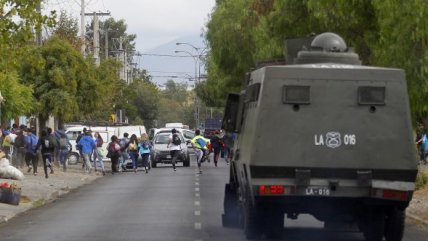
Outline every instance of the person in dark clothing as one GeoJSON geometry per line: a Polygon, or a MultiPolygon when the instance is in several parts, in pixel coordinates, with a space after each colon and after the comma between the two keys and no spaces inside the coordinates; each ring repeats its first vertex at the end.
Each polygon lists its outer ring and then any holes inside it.
{"type": "Polygon", "coordinates": [[[48,134],[47,130],[42,130],[41,135],[41,137],[37,143],[37,145],[35,150],[37,153],[37,151],[41,146],[41,151],[42,155],[43,165],[45,176],[45,178],[48,178],[48,174],[47,169],[49,166],[50,170],[50,174],[53,174],[54,172],[52,163],[54,151],[57,145],[56,146],[56,141],[53,136],[48,134]]]}
{"type": "Polygon", "coordinates": [[[217,165],[221,150],[223,146],[222,142],[219,136],[219,132],[217,131],[215,131],[215,134],[211,137],[210,142],[211,145],[214,153],[214,163],[217,168],[217,165]]]}
{"type": "Polygon", "coordinates": [[[117,136],[113,135],[111,138],[111,142],[110,142],[107,147],[108,153],[109,151],[107,158],[108,156],[111,160],[111,164],[112,174],[119,172],[118,170],[118,166],[119,152],[121,149],[119,144],[119,140],[117,136]]]}
{"type": "Polygon", "coordinates": [[[25,141],[25,160],[28,167],[28,168],[27,172],[31,172],[32,168],[34,173],[32,174],[37,175],[38,158],[37,155],[36,146],[38,142],[38,138],[35,134],[34,135],[35,131],[31,129],[27,129],[26,133],[27,133],[24,139],[25,141]]]}

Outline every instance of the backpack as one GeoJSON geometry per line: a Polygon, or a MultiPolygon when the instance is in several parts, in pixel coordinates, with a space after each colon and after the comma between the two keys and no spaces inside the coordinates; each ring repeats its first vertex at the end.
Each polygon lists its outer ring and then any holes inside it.
{"type": "Polygon", "coordinates": [[[121,138],[123,139],[120,139],[119,144],[122,150],[126,145],[126,141],[125,138],[121,138]]]}
{"type": "Polygon", "coordinates": [[[58,142],[59,142],[59,145],[60,149],[66,149],[67,147],[67,139],[63,137],[61,137],[58,142]]]}
{"type": "Polygon", "coordinates": [[[205,140],[201,137],[196,140],[197,145],[198,143],[202,149],[204,149],[206,145],[206,144],[205,140]]]}
{"type": "Polygon", "coordinates": [[[173,134],[172,137],[172,142],[174,145],[178,145],[177,146],[181,144],[181,140],[177,134],[173,134]]]}
{"type": "Polygon", "coordinates": [[[44,137],[43,144],[46,149],[47,148],[54,148],[56,145],[55,141],[53,137],[53,136],[50,135],[48,136],[45,138],[44,137]]]}
{"type": "Polygon", "coordinates": [[[143,149],[148,150],[149,149],[149,145],[147,141],[145,141],[145,143],[144,141],[142,145],[143,149]]]}
{"type": "Polygon", "coordinates": [[[137,150],[137,145],[133,142],[132,141],[129,145],[129,149],[130,151],[134,151],[137,150]]]}

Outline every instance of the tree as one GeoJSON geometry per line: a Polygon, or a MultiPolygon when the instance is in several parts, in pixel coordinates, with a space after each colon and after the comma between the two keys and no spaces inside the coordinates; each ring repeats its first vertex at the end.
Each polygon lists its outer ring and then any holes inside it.
{"type": "Polygon", "coordinates": [[[82,44],[82,40],[80,39],[78,35],[79,29],[78,21],[70,16],[64,11],[61,11],[59,19],[53,30],[53,34],[60,38],[60,39],[68,41],[76,50],[80,50],[82,44]]]}
{"type": "Polygon", "coordinates": [[[56,37],[53,37],[45,42],[43,46],[34,49],[30,55],[23,60],[21,75],[24,84],[32,85],[34,89],[34,96],[39,104],[33,113],[39,115],[40,123],[44,123],[50,115],[57,117],[60,124],[68,120],[76,119],[89,113],[97,107],[100,94],[94,72],[94,66],[86,61],[81,54],[68,43],[56,37]]]}

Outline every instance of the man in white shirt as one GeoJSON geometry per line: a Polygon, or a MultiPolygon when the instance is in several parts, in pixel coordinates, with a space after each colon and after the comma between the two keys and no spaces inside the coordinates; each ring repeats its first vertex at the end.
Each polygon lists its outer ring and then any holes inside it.
{"type": "Polygon", "coordinates": [[[174,171],[176,171],[176,165],[175,167],[176,162],[181,150],[181,139],[179,135],[176,130],[177,129],[172,129],[172,133],[169,137],[169,141],[167,146],[170,150],[172,159],[172,163],[174,171]]]}

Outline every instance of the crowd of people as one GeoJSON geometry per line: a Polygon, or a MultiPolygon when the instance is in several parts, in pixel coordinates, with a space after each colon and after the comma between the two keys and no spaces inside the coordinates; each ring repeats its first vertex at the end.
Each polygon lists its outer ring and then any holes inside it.
{"type": "MultiPolygon", "coordinates": [[[[8,128],[0,131],[0,148],[6,155],[13,165],[23,171],[37,175],[38,171],[39,160],[42,161],[44,174],[45,178],[54,173],[54,166],[61,167],[63,172],[67,172],[67,157],[70,150],[71,152],[71,144],[63,128],[54,131],[50,128],[42,129],[39,136],[36,133],[35,129],[24,126],[19,126],[13,125],[12,128],[8,128]]],[[[112,174],[126,170],[127,160],[132,160],[132,168],[134,172],[137,172],[139,158],[141,158],[145,173],[149,172],[149,160],[153,146],[146,133],[138,137],[134,133],[130,137],[126,132],[120,140],[116,135],[112,135],[106,148],[102,147],[105,142],[100,134],[83,128],[82,133],[76,138],[76,147],[83,162],[82,167],[87,173],[100,172],[106,176],[105,166],[103,161],[106,157],[111,159],[111,170],[112,174]]],[[[199,172],[202,173],[201,164],[206,160],[210,162],[209,154],[213,152],[213,162],[216,167],[221,156],[228,165],[233,156],[232,151],[234,136],[230,133],[224,133],[220,131],[216,131],[209,139],[202,136],[200,130],[195,130],[195,137],[190,141],[194,149],[199,172]]],[[[176,161],[181,150],[180,143],[176,142],[177,130],[173,129],[169,138],[168,148],[170,148],[173,168],[176,172],[176,161]]]]}

